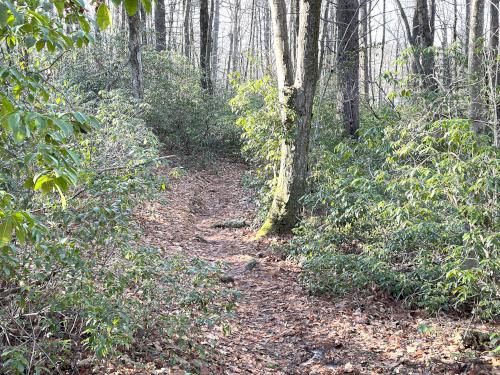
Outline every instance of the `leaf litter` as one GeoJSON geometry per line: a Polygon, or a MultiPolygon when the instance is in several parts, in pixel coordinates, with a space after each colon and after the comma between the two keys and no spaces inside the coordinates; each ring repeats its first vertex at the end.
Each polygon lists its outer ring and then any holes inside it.
{"type": "MultiPolygon", "coordinates": [[[[225,334],[217,329],[206,332],[206,343],[216,341],[216,346],[198,367],[200,374],[464,374],[500,374],[499,360],[487,352],[476,351],[463,345],[460,335],[473,329],[482,332],[498,331],[498,325],[491,324],[472,323],[470,319],[444,315],[432,316],[423,311],[405,308],[401,303],[377,292],[368,296],[354,293],[335,299],[310,295],[299,283],[301,269],[298,264],[282,259],[270,250],[270,245],[286,241],[282,239],[253,240],[257,228],[246,225],[254,221],[256,210],[250,192],[243,187],[242,181],[246,168],[243,164],[220,159],[211,168],[189,170],[185,176],[172,181],[165,193],[165,200],[150,202],[137,213],[145,233],[142,240],[145,245],[159,247],[169,254],[180,254],[224,264],[226,274],[221,279],[221,283],[242,293],[230,323],[230,332],[225,334]]],[[[188,374],[179,367],[163,364],[146,364],[150,367],[123,366],[114,373],[155,374],[188,374]]],[[[159,172],[169,175],[168,169],[159,172]]]]}

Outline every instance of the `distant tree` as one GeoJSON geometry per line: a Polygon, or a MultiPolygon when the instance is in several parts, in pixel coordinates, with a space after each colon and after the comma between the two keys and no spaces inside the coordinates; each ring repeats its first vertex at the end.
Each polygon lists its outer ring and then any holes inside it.
{"type": "Polygon", "coordinates": [[[155,49],[158,51],[162,51],[166,49],[166,35],[165,12],[165,0],[157,0],[156,3],[154,18],[155,24],[155,49]]]}
{"type": "MultiPolygon", "coordinates": [[[[369,47],[368,38],[370,31],[368,25],[369,14],[368,13],[368,4],[371,0],[360,0],[359,9],[359,32],[360,36],[359,37],[362,43],[362,47],[360,51],[361,57],[361,63],[363,75],[363,96],[365,101],[369,101],[370,97],[369,87],[370,79],[369,54],[369,47]]],[[[384,29],[386,27],[383,25],[384,29]]]]}
{"type": "Polygon", "coordinates": [[[212,81],[214,85],[217,79],[218,63],[219,57],[218,53],[219,41],[220,14],[220,0],[214,0],[213,24],[212,39],[212,44],[211,65],[212,81]]]}
{"type": "Polygon", "coordinates": [[[358,0],[338,0],[337,5],[337,18],[338,36],[337,59],[337,70],[339,90],[339,94],[341,98],[341,111],[344,127],[347,134],[354,137],[357,135],[357,131],[359,127],[359,38],[358,34],[359,26],[358,14],[359,6],[358,0]]]}
{"type": "Polygon", "coordinates": [[[144,93],[143,70],[141,46],[141,20],[139,11],[137,11],[132,15],[128,15],[129,37],[128,45],[130,57],[129,56],[132,73],[132,88],[134,97],[139,99],[143,98],[144,93]]]}
{"type": "Polygon", "coordinates": [[[436,81],[434,77],[435,64],[434,53],[432,50],[434,44],[435,26],[435,17],[436,7],[435,0],[416,0],[416,6],[413,19],[414,47],[416,51],[417,57],[421,61],[416,61],[415,68],[415,73],[422,75],[424,87],[433,90],[437,89],[436,81]]]}
{"type": "Polygon", "coordinates": [[[468,69],[469,91],[470,98],[469,115],[471,121],[472,129],[476,132],[481,133],[484,129],[484,104],[481,91],[484,81],[483,61],[484,47],[483,33],[484,31],[484,13],[485,5],[484,0],[472,0],[471,5],[469,44],[468,69]]]}
{"type": "Polygon", "coordinates": [[[436,5],[435,0],[430,0],[430,4],[427,0],[416,0],[412,27],[410,25],[405,11],[400,0],[395,0],[401,15],[401,18],[405,27],[407,38],[413,50],[412,70],[415,75],[422,78],[421,82],[426,89],[435,90],[437,86],[434,76],[435,65],[434,56],[432,49],[434,43],[435,25],[435,19],[436,5]]]}
{"type": "Polygon", "coordinates": [[[184,0],[184,11],[183,30],[184,42],[183,46],[183,50],[184,56],[188,57],[189,58],[190,57],[191,43],[190,31],[191,17],[191,0],[184,0]]]}
{"type": "Polygon", "coordinates": [[[200,0],[200,65],[202,77],[201,80],[201,84],[202,88],[211,91],[210,56],[211,46],[212,46],[210,38],[210,20],[209,11],[208,0],[200,0]]]}

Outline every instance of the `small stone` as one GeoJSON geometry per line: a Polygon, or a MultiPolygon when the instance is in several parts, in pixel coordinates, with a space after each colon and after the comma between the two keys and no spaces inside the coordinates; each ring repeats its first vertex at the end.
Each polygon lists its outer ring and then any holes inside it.
{"type": "Polygon", "coordinates": [[[249,226],[249,224],[243,219],[235,219],[231,220],[228,220],[223,222],[217,223],[212,226],[215,228],[223,228],[221,229],[229,228],[234,229],[241,228],[249,226]]]}
{"type": "Polygon", "coordinates": [[[226,274],[225,275],[221,275],[219,278],[220,281],[224,283],[234,283],[235,281],[234,277],[232,275],[226,274]]]}
{"type": "Polygon", "coordinates": [[[352,373],[354,370],[354,366],[349,362],[344,365],[344,371],[348,373],[352,373]]]}
{"type": "Polygon", "coordinates": [[[248,262],[245,266],[245,270],[249,271],[256,267],[258,263],[255,259],[252,259],[252,260],[248,262]]]}
{"type": "Polygon", "coordinates": [[[95,358],[91,357],[87,358],[85,358],[81,360],[77,361],[77,367],[80,368],[87,368],[93,366],[96,362],[95,358]]]}

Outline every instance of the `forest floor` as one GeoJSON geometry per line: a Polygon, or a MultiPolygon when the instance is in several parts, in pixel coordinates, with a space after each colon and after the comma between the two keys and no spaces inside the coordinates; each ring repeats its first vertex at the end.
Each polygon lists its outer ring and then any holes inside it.
{"type": "MultiPolygon", "coordinates": [[[[244,188],[242,181],[246,166],[238,163],[219,160],[211,168],[189,170],[185,176],[172,181],[166,192],[167,203],[150,202],[147,212],[155,212],[152,217],[144,217],[141,224],[145,230],[144,242],[152,246],[159,246],[173,254],[180,253],[210,261],[223,261],[227,273],[234,277],[234,283],[227,286],[242,292],[234,316],[230,321],[231,333],[227,335],[214,331],[219,343],[211,361],[202,372],[208,374],[493,374],[500,370],[497,358],[462,347],[460,334],[470,328],[481,330],[492,328],[470,323],[471,319],[446,316],[433,317],[420,310],[409,310],[387,296],[375,293],[353,294],[337,299],[312,296],[301,286],[299,279],[301,270],[299,264],[281,259],[269,246],[274,240],[254,241],[255,229],[251,226],[240,228],[216,228],[217,224],[230,220],[244,220],[251,225],[256,213],[251,192],[244,188]]],[[[170,370],[164,373],[184,374],[184,372],[170,370]]]]}

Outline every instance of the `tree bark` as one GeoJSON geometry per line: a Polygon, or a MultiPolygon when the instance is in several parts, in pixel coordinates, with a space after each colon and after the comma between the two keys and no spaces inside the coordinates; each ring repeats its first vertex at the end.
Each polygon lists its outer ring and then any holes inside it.
{"type": "Polygon", "coordinates": [[[329,8],[330,2],[326,1],[323,17],[323,27],[321,28],[320,39],[319,66],[318,64],[319,68],[318,70],[320,76],[321,75],[323,64],[325,52],[325,40],[328,33],[329,10],[329,8]]]}
{"type": "Polygon", "coordinates": [[[140,11],[140,20],[141,36],[143,46],[148,44],[146,27],[147,29],[147,14],[142,2],[139,2],[138,7],[140,11]]]}
{"type": "Polygon", "coordinates": [[[452,68],[450,58],[448,51],[448,25],[443,21],[442,28],[442,49],[443,79],[443,83],[446,89],[451,89],[452,85],[452,68]]]}
{"type": "Polygon", "coordinates": [[[280,101],[282,106],[281,119],[284,133],[281,148],[280,169],[274,193],[273,201],[266,220],[256,236],[260,237],[272,233],[288,233],[297,222],[300,208],[299,200],[305,192],[312,107],[318,76],[318,59],[321,0],[300,0],[299,29],[296,58],[296,72],[293,87],[286,14],[286,8],[284,0],[270,0],[274,37],[274,44],[280,101]]]}
{"type": "Polygon", "coordinates": [[[470,19],[469,47],[468,66],[469,91],[470,97],[469,117],[471,121],[471,127],[475,132],[480,133],[484,131],[484,104],[481,92],[484,74],[482,65],[483,61],[484,45],[483,41],[484,19],[484,0],[472,0],[471,4],[470,19]]]}
{"type": "Polygon", "coordinates": [[[491,70],[492,74],[491,82],[492,86],[491,91],[492,91],[493,113],[493,125],[494,145],[498,146],[498,124],[500,120],[500,101],[498,98],[498,92],[500,85],[500,68],[498,60],[499,55],[500,29],[499,21],[500,11],[499,13],[500,0],[491,0],[490,5],[490,38],[489,42],[490,56],[490,63],[493,65],[491,70]]]}
{"type": "Polygon", "coordinates": [[[381,49],[381,53],[379,69],[378,86],[379,93],[378,94],[378,100],[379,104],[382,103],[383,92],[382,85],[382,76],[384,64],[385,56],[386,33],[386,12],[387,0],[383,0],[382,11],[382,18],[383,16],[382,25],[382,32],[381,49]]]}
{"type": "Polygon", "coordinates": [[[465,3],[465,32],[465,44],[464,42],[465,48],[465,54],[466,60],[468,59],[469,55],[469,48],[470,40],[469,42],[470,33],[471,13],[471,0],[466,0],[465,3]]]}
{"type": "Polygon", "coordinates": [[[165,16],[165,0],[157,0],[155,8],[155,17],[154,22],[155,20],[155,47],[156,51],[162,51],[166,49],[166,26],[165,21],[166,23],[165,16]]]}
{"type": "Polygon", "coordinates": [[[236,0],[234,7],[233,19],[232,42],[232,54],[231,58],[232,62],[232,71],[237,71],[239,68],[239,57],[240,21],[239,19],[240,13],[241,0],[236,0]]]}
{"type": "MultiPolygon", "coordinates": [[[[250,28],[249,44],[248,42],[249,47],[247,51],[247,55],[252,55],[253,58],[253,56],[255,51],[254,47],[255,31],[254,33],[255,25],[255,12],[256,8],[255,4],[255,0],[252,0],[251,5],[250,28]]],[[[251,77],[251,74],[249,74],[249,67],[251,71],[250,60],[250,56],[247,56],[245,66],[243,77],[247,80],[251,77]]]]}
{"type": "Polygon", "coordinates": [[[220,15],[220,0],[215,0],[214,6],[213,25],[212,51],[211,60],[211,65],[212,79],[214,85],[217,79],[218,65],[218,45],[219,37],[220,15]]]}
{"type": "Polygon", "coordinates": [[[173,40],[174,17],[176,6],[176,0],[171,0],[170,6],[169,9],[170,12],[169,17],[169,23],[168,21],[169,26],[168,31],[168,50],[173,50],[171,49],[177,50],[177,47],[173,48],[174,41],[173,40]]]}
{"type": "Polygon", "coordinates": [[[190,31],[191,7],[191,0],[184,0],[184,11],[183,32],[184,36],[183,53],[189,60],[190,57],[190,48],[191,44],[190,31]]]}
{"type": "Polygon", "coordinates": [[[337,54],[337,69],[339,92],[341,99],[342,111],[342,116],[345,132],[352,137],[356,137],[359,126],[359,47],[358,30],[359,26],[358,13],[358,0],[338,0],[337,5],[337,19],[339,44],[337,54]]]}
{"type": "Polygon", "coordinates": [[[211,91],[211,84],[210,61],[210,53],[211,43],[209,35],[209,28],[210,24],[209,19],[209,13],[208,0],[200,0],[200,65],[202,77],[201,78],[201,87],[206,90],[211,91]]]}
{"type": "Polygon", "coordinates": [[[416,7],[413,22],[413,38],[417,55],[416,58],[421,59],[420,64],[416,64],[414,72],[423,77],[422,82],[424,85],[423,87],[433,90],[437,88],[434,76],[435,64],[434,53],[431,49],[434,43],[435,17],[435,0],[430,0],[430,8],[428,7],[427,0],[416,0],[416,7]],[[419,69],[421,65],[421,70],[419,69]]]}
{"type": "Polygon", "coordinates": [[[138,99],[142,99],[144,94],[143,72],[141,48],[141,25],[140,12],[138,11],[132,16],[128,16],[129,34],[129,40],[128,44],[132,74],[132,82],[133,96],[138,99]]]}
{"type": "Polygon", "coordinates": [[[363,76],[363,87],[364,101],[369,102],[370,95],[369,88],[369,76],[370,78],[369,69],[369,53],[368,36],[369,32],[368,27],[368,10],[367,4],[369,0],[361,0],[360,9],[360,38],[362,42],[362,47],[360,51],[361,55],[362,66],[363,76]]]}

